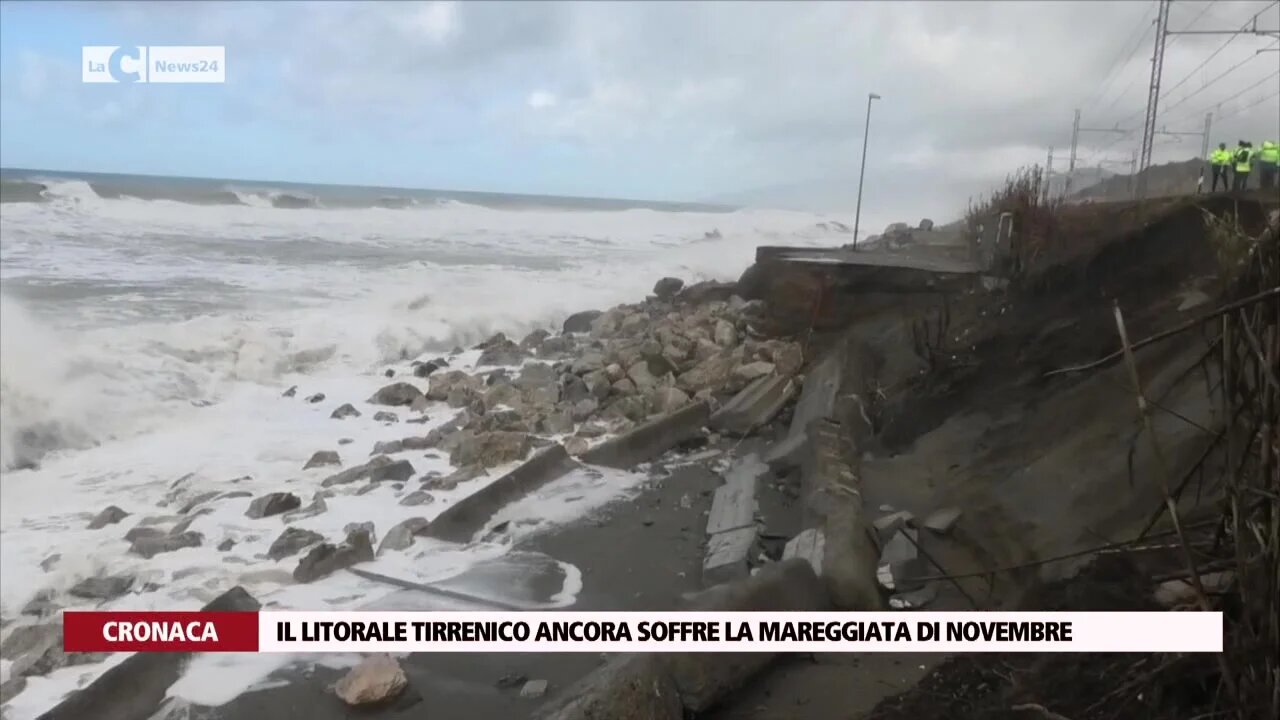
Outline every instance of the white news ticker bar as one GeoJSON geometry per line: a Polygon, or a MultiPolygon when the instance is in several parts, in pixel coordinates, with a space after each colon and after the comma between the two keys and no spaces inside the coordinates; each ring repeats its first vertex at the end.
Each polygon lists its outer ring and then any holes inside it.
{"type": "Polygon", "coordinates": [[[1223,643],[1223,617],[1221,612],[891,612],[869,613],[836,612],[259,612],[259,652],[276,652],[782,652],[1222,652],[1223,643]],[[416,641],[413,623],[446,623],[527,623],[529,640],[457,642],[416,641]],[[314,633],[318,623],[386,623],[390,629],[403,622],[408,634],[405,641],[303,641],[304,624],[314,633]],[[1003,622],[1008,628],[1028,623],[1070,623],[1070,641],[1014,641],[970,635],[960,640],[947,638],[952,624],[964,629],[999,628],[1003,622]],[[768,623],[799,625],[805,623],[832,624],[863,623],[858,640],[784,641],[761,639],[761,628],[768,623]],[[632,640],[536,641],[539,625],[558,623],[627,624],[632,640]],[[713,623],[719,630],[718,641],[669,640],[640,640],[641,623],[713,623]],[[896,641],[892,633],[867,640],[866,624],[905,625],[912,639],[896,641]],[[752,631],[752,640],[726,640],[727,628],[739,629],[744,622],[752,631]],[[941,636],[932,640],[918,639],[923,625],[934,625],[941,636]],[[287,626],[292,639],[280,639],[281,626],[287,626]]]}

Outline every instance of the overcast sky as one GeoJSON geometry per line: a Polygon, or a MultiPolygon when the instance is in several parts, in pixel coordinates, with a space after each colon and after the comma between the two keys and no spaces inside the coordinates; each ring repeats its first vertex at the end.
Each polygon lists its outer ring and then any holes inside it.
{"type": "MultiPolygon", "coordinates": [[[[1041,162],[1052,144],[1058,169],[1067,164],[1073,108],[1085,108],[1084,126],[1140,127],[1149,77],[1155,1],[1129,2],[565,3],[96,3],[4,2],[0,8],[0,163],[15,167],[682,200],[723,199],[832,208],[853,206],[868,92],[884,96],[873,106],[865,204],[907,215],[950,214],[1019,164],[1041,162]],[[81,84],[81,45],[226,45],[227,83],[209,86],[81,84]]],[[[1211,108],[1224,118],[1214,127],[1213,142],[1280,135],[1280,52],[1255,53],[1279,42],[1269,37],[1239,36],[1202,68],[1192,73],[1227,37],[1185,36],[1171,40],[1166,59],[1162,123],[1170,130],[1199,130],[1211,108]]],[[[1263,29],[1280,28],[1280,6],[1273,2],[1185,2],[1173,3],[1171,28],[1235,29],[1260,10],[1263,29]]],[[[1081,138],[1081,163],[1128,159],[1139,138],[1090,133],[1081,138]]],[[[1198,155],[1199,137],[1161,137],[1157,161],[1198,155]]]]}

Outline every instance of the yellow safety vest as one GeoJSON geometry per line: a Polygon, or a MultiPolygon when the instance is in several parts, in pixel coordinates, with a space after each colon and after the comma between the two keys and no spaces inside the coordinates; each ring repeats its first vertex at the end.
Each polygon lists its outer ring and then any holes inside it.
{"type": "Polygon", "coordinates": [[[1213,166],[1226,166],[1231,164],[1232,154],[1229,150],[1223,149],[1215,149],[1210,156],[1210,161],[1213,166]]]}
{"type": "Polygon", "coordinates": [[[1280,146],[1275,142],[1269,141],[1265,141],[1262,145],[1259,155],[1260,162],[1275,164],[1280,163],[1280,146]]]}
{"type": "Polygon", "coordinates": [[[1251,169],[1251,164],[1252,150],[1249,148],[1238,148],[1235,155],[1235,172],[1248,173],[1251,169]]]}

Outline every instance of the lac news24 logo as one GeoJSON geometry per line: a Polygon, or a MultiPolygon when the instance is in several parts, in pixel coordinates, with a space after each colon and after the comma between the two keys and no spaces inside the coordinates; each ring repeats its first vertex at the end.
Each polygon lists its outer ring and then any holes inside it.
{"type": "Polygon", "coordinates": [[[86,83],[224,83],[226,78],[225,47],[221,46],[83,46],[82,51],[82,81],[86,83]]]}

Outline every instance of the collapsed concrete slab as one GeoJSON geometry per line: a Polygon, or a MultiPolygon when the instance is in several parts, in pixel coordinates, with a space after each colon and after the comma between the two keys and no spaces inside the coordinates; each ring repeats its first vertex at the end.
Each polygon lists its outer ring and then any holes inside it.
{"type": "Polygon", "coordinates": [[[584,463],[619,469],[627,469],[658,456],[695,435],[708,422],[710,408],[704,403],[697,403],[642,424],[627,432],[592,448],[579,457],[584,463]]]}
{"type": "Polygon", "coordinates": [[[769,375],[753,381],[711,416],[708,424],[711,429],[728,435],[744,436],[767,424],[796,393],[796,385],[792,378],[782,375],[769,375]]]}
{"type": "Polygon", "coordinates": [[[540,720],[683,720],[684,714],[678,690],[656,655],[646,654],[634,654],[617,656],[568,689],[560,699],[541,709],[534,717],[540,720]]]}
{"type": "Polygon", "coordinates": [[[834,605],[841,609],[865,611],[882,608],[882,601],[876,578],[879,554],[875,537],[863,514],[860,484],[856,468],[858,460],[852,441],[841,426],[829,420],[817,420],[809,426],[810,450],[801,471],[801,494],[804,503],[802,519],[804,527],[820,529],[824,539],[821,565],[823,576],[834,605]]]}
{"type": "Polygon", "coordinates": [[[756,494],[759,480],[769,469],[754,453],[737,461],[725,474],[725,482],[715,492],[707,523],[708,544],[703,566],[702,579],[704,587],[747,576],[749,572],[749,561],[759,534],[755,519],[757,506],[756,494]]]}
{"type": "Polygon", "coordinates": [[[484,488],[460,500],[431,521],[419,534],[437,539],[454,542],[467,542],[501,509],[582,466],[568,455],[563,445],[555,444],[542,451],[521,465],[484,488]]]}
{"type": "Polygon", "coordinates": [[[789,560],[793,558],[799,558],[808,562],[816,574],[822,575],[822,563],[825,541],[821,529],[811,528],[801,532],[785,544],[781,560],[789,560]]]}
{"type": "MultiPolygon", "coordinates": [[[[829,601],[823,584],[807,563],[798,559],[765,565],[754,575],[744,581],[717,586],[700,594],[692,603],[692,610],[730,612],[799,611],[820,611],[829,609],[829,601]]],[[[663,664],[679,691],[681,702],[686,712],[701,713],[732,692],[742,687],[754,674],[768,665],[776,656],[770,653],[674,653],[661,655],[663,664]]]]}
{"type": "MultiPolygon", "coordinates": [[[[617,656],[567,690],[562,697],[536,714],[537,720],[680,720],[690,714],[701,713],[744,685],[754,675],[773,661],[776,656],[770,653],[665,653],[644,655],[638,654],[617,656]]],[[[808,564],[800,559],[765,566],[753,576],[742,581],[717,586],[701,593],[689,604],[692,611],[822,611],[830,608],[825,588],[808,564]]]]}
{"type": "MultiPolygon", "coordinates": [[[[107,671],[83,689],[74,692],[53,708],[39,716],[38,720],[147,720],[155,714],[165,700],[168,689],[179,679],[193,653],[136,653],[107,671]]],[[[219,596],[203,607],[202,611],[256,612],[260,609],[259,603],[242,588],[237,586],[219,596]]]]}

